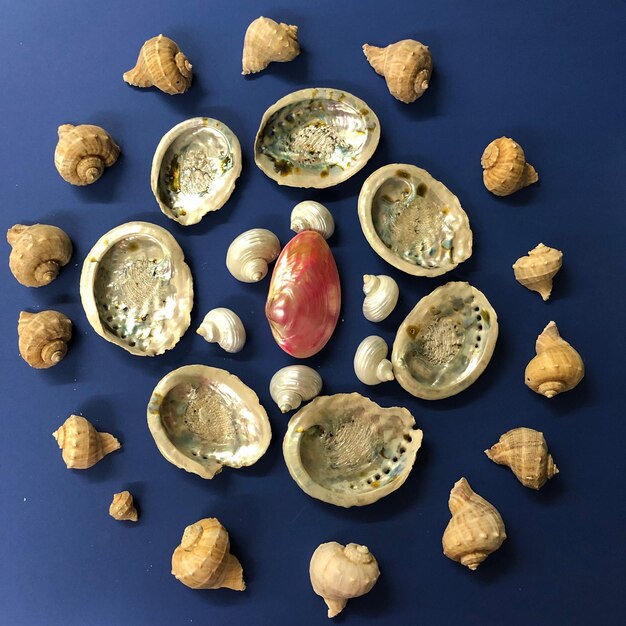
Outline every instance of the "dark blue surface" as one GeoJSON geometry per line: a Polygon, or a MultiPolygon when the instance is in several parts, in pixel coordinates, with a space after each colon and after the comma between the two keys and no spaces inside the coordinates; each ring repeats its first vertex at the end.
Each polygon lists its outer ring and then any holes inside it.
{"type": "Polygon", "coordinates": [[[350,602],[338,623],[618,625],[624,618],[624,441],[623,374],[624,244],[626,181],[623,2],[461,0],[358,2],[61,2],[0,0],[2,151],[2,229],[17,223],[49,222],[65,229],[75,243],[75,255],[56,283],[38,290],[21,287],[1,263],[2,307],[0,482],[0,623],[14,625],[273,624],[326,624],[325,605],[312,591],[308,576],[309,557],[319,543],[332,540],[366,543],[378,558],[383,575],[370,595],[350,602]],[[273,371],[293,361],[273,343],[262,311],[269,279],[251,286],[236,282],[223,263],[228,243],[245,228],[266,227],[288,242],[290,207],[308,197],[325,203],[335,216],[338,230],[330,242],[342,277],[344,303],[338,328],[326,350],[308,362],[323,374],[326,394],[357,390],[384,405],[407,405],[424,431],[424,444],[409,480],[398,492],[367,508],[344,510],[310,499],[289,477],[280,452],[287,421],[270,399],[267,386],[273,371]],[[172,231],[185,251],[194,276],[196,295],[191,328],[174,351],[153,359],[134,357],[97,336],[85,320],[78,293],[80,267],[87,250],[109,228],[136,219],[152,221],[172,231]],[[366,389],[352,372],[352,354],[364,335],[380,334],[391,343],[395,329],[417,300],[446,281],[467,279],[487,295],[500,316],[500,336],[493,361],[476,384],[457,397],[430,403],[412,398],[395,383],[366,389]],[[253,468],[225,471],[210,482],[177,469],[160,455],[146,427],[145,407],[156,382],[171,369],[189,363],[203,363],[231,370],[257,391],[270,416],[274,437],[267,453],[253,468]],[[264,176],[252,161],[252,141],[264,109],[286,93],[311,85],[346,89],[366,101],[380,117],[383,138],[371,162],[350,181],[325,191],[283,189],[264,176]],[[356,200],[361,184],[373,170],[392,161],[423,166],[458,195],[469,216],[475,239],[474,255],[453,272],[436,279],[412,278],[385,264],[366,243],[357,221],[356,200]],[[175,124],[196,114],[219,118],[239,136],[244,154],[244,170],[230,202],[196,226],[183,228],[161,214],[148,186],[152,154],[161,136],[175,124]],[[170,557],[186,525],[206,516],[217,516],[231,533],[233,552],[241,558],[248,587],[244,593],[188,590],[170,575],[170,557]],[[509,540],[474,573],[443,557],[441,547],[449,488],[461,476],[500,509],[509,540]],[[57,125],[68,122],[102,124],[120,144],[124,154],[98,183],[74,189],[58,176],[53,164],[57,125]],[[424,99],[408,106],[393,100],[360,51],[363,42],[382,45],[411,36],[429,45],[437,68],[424,99]],[[551,318],[583,356],[588,374],[577,389],[549,401],[525,388],[522,377],[537,335],[551,318]],[[182,97],[131,88],[121,80],[145,39],[162,32],[176,40],[194,65],[194,86],[182,97]],[[561,473],[539,493],[524,489],[507,469],[492,464],[483,453],[507,429],[523,425],[543,430],[561,473]],[[16,330],[18,311],[56,308],[72,318],[76,333],[66,360],[49,371],[33,371],[18,357],[16,330]],[[303,54],[290,64],[276,64],[252,79],[239,75],[244,29],[260,13],[298,26],[303,54]],[[541,182],[505,200],[483,189],[479,159],[486,143],[504,133],[520,141],[541,182]],[[98,427],[117,435],[125,447],[85,473],[66,470],[51,434],[71,412],[82,413],[98,427]],[[512,262],[541,241],[564,251],[564,264],[548,304],[513,281],[512,262]],[[206,311],[214,306],[232,306],[244,320],[250,338],[242,354],[229,357],[193,332],[206,311]],[[399,281],[402,296],[394,314],[380,326],[368,323],[360,313],[362,273],[388,273],[399,281]],[[112,493],[129,488],[142,509],[140,523],[131,527],[107,516],[112,493]]]}

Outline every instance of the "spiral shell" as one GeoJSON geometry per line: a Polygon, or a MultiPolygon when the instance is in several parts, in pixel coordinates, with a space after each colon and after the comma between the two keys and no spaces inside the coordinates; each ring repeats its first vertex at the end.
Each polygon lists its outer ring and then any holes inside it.
{"type": "Polygon", "coordinates": [[[57,277],[59,270],[69,262],[73,250],[71,241],[65,232],[58,227],[42,224],[35,224],[31,226],[16,224],[7,231],[7,240],[12,249],[9,259],[9,266],[11,271],[20,284],[30,287],[39,287],[47,285],[57,277]]]}
{"type": "Polygon", "coordinates": [[[272,62],[290,62],[300,54],[300,48],[297,36],[297,26],[278,23],[271,19],[261,16],[253,21],[249,26],[245,34],[242,61],[242,74],[245,75],[262,71],[272,62]]]}
{"type": "Polygon", "coordinates": [[[310,400],[321,393],[322,384],[322,380],[319,374],[310,367],[302,365],[291,365],[278,370],[273,376],[270,382],[270,395],[279,407],[283,414],[296,409],[300,406],[302,402],[310,400]]]}
{"type": "Polygon", "coordinates": [[[208,312],[205,316],[201,325],[197,330],[198,334],[204,337],[207,342],[212,343],[216,343],[227,352],[232,353],[237,353],[244,347],[246,339],[246,334],[245,329],[241,320],[232,310],[225,308],[215,308],[208,312]]]}
{"type": "Polygon", "coordinates": [[[359,380],[366,385],[374,385],[394,379],[392,363],[386,358],[388,353],[388,347],[385,341],[381,337],[375,336],[369,336],[364,339],[357,348],[354,359],[354,370],[359,380]]]}
{"type": "Polygon", "coordinates": [[[110,516],[119,521],[127,521],[138,522],[138,515],[132,494],[128,491],[124,491],[119,493],[114,494],[109,510],[110,516]]]}
{"type": "Polygon", "coordinates": [[[411,103],[421,97],[428,87],[432,71],[432,58],[428,47],[417,41],[409,39],[405,39],[383,48],[364,44],[363,51],[368,61],[378,74],[384,77],[391,95],[404,103],[411,103]]]}
{"type": "Polygon", "coordinates": [[[67,353],[67,346],[72,334],[72,324],[69,318],[61,313],[51,310],[34,313],[21,311],[18,322],[19,350],[22,357],[32,368],[41,369],[52,367],[61,361],[67,353]]]}
{"type": "Polygon", "coordinates": [[[322,235],[325,239],[329,239],[334,232],[335,227],[334,218],[328,209],[323,205],[314,201],[308,200],[299,203],[293,208],[290,218],[290,227],[292,231],[299,233],[304,230],[313,230],[322,235]]]}
{"type": "Polygon", "coordinates": [[[492,141],[485,149],[481,158],[481,164],[483,168],[483,180],[486,188],[496,196],[508,196],[522,188],[538,181],[538,175],[534,167],[526,162],[524,151],[519,144],[512,139],[505,137],[501,137],[492,141]]]}
{"type": "Polygon", "coordinates": [[[551,321],[539,336],[536,342],[536,355],[528,364],[525,371],[525,384],[534,391],[550,399],[558,394],[572,389],[578,385],[584,376],[584,364],[578,352],[567,342],[561,338],[555,322],[551,321]]]}
{"type": "Polygon", "coordinates": [[[514,274],[517,281],[530,290],[538,292],[544,301],[548,300],[551,294],[552,288],[553,278],[562,266],[563,253],[561,251],[545,246],[542,242],[525,256],[518,259],[513,266],[514,274]]]}
{"type": "Polygon", "coordinates": [[[85,186],[93,183],[101,177],[105,168],[112,166],[118,159],[120,152],[120,148],[113,139],[103,128],[93,125],[81,125],[63,124],[58,129],[58,135],[59,139],[55,151],[54,160],[55,166],[62,178],[71,184],[78,186],[85,186]]]}
{"type": "Polygon", "coordinates": [[[161,34],[146,41],[141,48],[135,67],[124,73],[123,80],[133,86],[144,88],[153,86],[170,95],[181,94],[188,90],[192,81],[192,66],[175,42],[161,34]]]}
{"type": "Polygon", "coordinates": [[[267,275],[269,263],[273,262],[279,255],[281,248],[279,240],[271,231],[260,228],[256,228],[244,232],[235,238],[228,248],[226,259],[226,264],[229,271],[237,280],[248,283],[258,282],[267,275]]]}
{"type": "Polygon", "coordinates": [[[365,296],[362,308],[364,317],[371,322],[379,322],[387,318],[393,311],[398,301],[399,295],[399,287],[394,279],[385,275],[363,275],[363,292],[365,296]]]}

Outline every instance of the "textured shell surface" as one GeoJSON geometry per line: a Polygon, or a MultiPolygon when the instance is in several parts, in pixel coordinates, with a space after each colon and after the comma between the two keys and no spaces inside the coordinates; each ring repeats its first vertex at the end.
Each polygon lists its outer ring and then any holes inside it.
{"type": "Polygon", "coordinates": [[[296,58],[301,53],[297,35],[298,26],[278,23],[270,18],[261,16],[253,21],[248,27],[245,34],[242,59],[242,74],[245,75],[262,71],[272,62],[288,62],[296,58]]]}
{"type": "Polygon", "coordinates": [[[302,402],[310,400],[319,394],[322,388],[322,378],[317,372],[308,366],[300,365],[291,365],[278,370],[273,376],[270,382],[270,395],[279,407],[282,413],[285,413],[298,408],[302,402]]]}
{"type": "Polygon", "coordinates": [[[365,338],[359,345],[356,351],[354,359],[354,370],[359,380],[363,383],[369,385],[375,385],[387,381],[393,380],[394,377],[392,364],[387,358],[388,348],[387,344],[383,338],[373,335],[365,338]]]}
{"type": "Polygon", "coordinates": [[[220,209],[231,196],[242,168],[242,161],[240,143],[232,131],[220,121],[205,117],[195,117],[179,123],[164,135],[158,145],[153,158],[151,173],[151,188],[161,210],[165,215],[183,225],[191,225],[199,222],[206,213],[220,209]]]}
{"type": "Polygon", "coordinates": [[[193,304],[193,284],[190,269],[184,261],[183,251],[170,233],[159,226],[144,222],[129,222],[113,229],[101,237],[85,258],[80,279],[80,296],[88,320],[98,335],[135,355],[154,356],[174,347],[190,325],[190,314],[193,304]]]}
{"type": "Polygon", "coordinates": [[[261,280],[267,275],[269,263],[273,262],[279,256],[281,248],[280,242],[274,233],[266,229],[260,228],[253,228],[238,235],[230,245],[227,251],[226,260],[227,269],[237,280],[248,283],[257,282],[261,280]]]}
{"type": "Polygon", "coordinates": [[[222,369],[201,365],[189,365],[174,370],[161,379],[153,391],[147,410],[148,425],[159,451],[169,461],[178,467],[208,479],[219,473],[224,465],[235,468],[252,465],[265,453],[271,438],[271,430],[267,414],[255,393],[237,377],[222,369]]]}
{"type": "Polygon", "coordinates": [[[528,252],[528,256],[521,257],[514,263],[513,268],[515,277],[518,282],[530,290],[538,292],[544,301],[549,300],[552,290],[552,284],[553,278],[562,267],[563,252],[540,243],[532,250],[528,252]]]}
{"type": "Polygon", "coordinates": [[[501,137],[492,141],[485,149],[481,158],[481,163],[483,170],[483,181],[486,188],[496,196],[507,196],[526,186],[537,182],[539,176],[533,166],[526,162],[525,154],[521,146],[511,138],[501,137]]]}
{"type": "Polygon", "coordinates": [[[310,188],[326,188],[343,182],[358,172],[373,155],[380,137],[379,120],[367,104],[349,93],[328,88],[308,88],[289,94],[278,101],[265,112],[255,139],[254,153],[256,164],[267,176],[281,185],[310,188]]]}
{"type": "Polygon", "coordinates": [[[60,312],[49,310],[36,313],[21,311],[18,323],[18,344],[20,355],[32,368],[43,369],[51,367],[59,363],[65,356],[67,352],[67,345],[72,335],[72,324],[70,319],[60,312]]]}
{"type": "Polygon", "coordinates": [[[409,164],[391,164],[374,171],[363,184],[358,201],[359,218],[364,235],[375,252],[393,266],[409,274],[419,276],[438,276],[451,270],[472,255],[472,234],[468,218],[457,197],[442,183],[433,178],[427,171],[409,164]]]}
{"type": "Polygon", "coordinates": [[[290,221],[290,227],[292,231],[298,233],[304,230],[313,230],[322,235],[324,239],[328,239],[333,235],[335,227],[334,218],[328,209],[320,203],[310,200],[306,200],[296,205],[291,212],[290,221]]]}
{"type": "Polygon", "coordinates": [[[323,237],[316,231],[305,230],[296,235],[284,248],[275,265],[269,288],[265,311],[274,339],[285,352],[297,358],[306,358],[319,352],[326,344],[335,330],[341,305],[341,291],[338,271],[332,252],[323,237]]]}
{"type": "Polygon", "coordinates": [[[399,288],[395,280],[389,276],[383,275],[363,275],[363,291],[365,296],[362,308],[364,317],[369,321],[374,322],[379,322],[384,320],[392,313],[396,306],[399,298],[399,288]]]}
{"type": "Polygon", "coordinates": [[[119,521],[127,521],[138,522],[138,514],[134,503],[134,499],[131,493],[126,490],[126,491],[115,493],[109,508],[109,512],[110,516],[119,521]]]}
{"type": "Polygon", "coordinates": [[[242,350],[245,344],[246,338],[246,333],[242,322],[238,315],[231,310],[223,307],[219,307],[211,310],[205,316],[202,323],[196,332],[204,337],[206,341],[210,343],[214,342],[227,352],[232,353],[236,353],[242,350]]]}
{"type": "Polygon", "coordinates": [[[405,390],[415,396],[430,400],[445,398],[461,392],[477,380],[487,366],[494,351],[498,334],[498,324],[496,312],[482,292],[465,282],[450,282],[438,288],[420,300],[399,327],[392,349],[392,361],[396,379],[405,390]]]}
{"type": "Polygon", "coordinates": [[[283,443],[283,454],[291,476],[306,494],[322,501],[344,507],[368,505],[396,490],[405,482],[412,468],[422,441],[422,431],[418,429],[409,410],[400,407],[384,408],[357,393],[317,397],[291,417],[283,443]]]}

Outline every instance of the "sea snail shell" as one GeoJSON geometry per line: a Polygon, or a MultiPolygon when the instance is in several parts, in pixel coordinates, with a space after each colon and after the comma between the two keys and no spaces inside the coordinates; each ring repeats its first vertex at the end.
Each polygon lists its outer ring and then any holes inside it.
{"type": "Polygon", "coordinates": [[[128,491],[124,491],[119,493],[114,494],[109,510],[110,516],[119,521],[127,521],[138,522],[138,515],[132,494],[128,491]]]}
{"type": "Polygon", "coordinates": [[[485,186],[489,191],[498,196],[507,196],[522,188],[538,181],[538,175],[534,167],[526,162],[524,151],[514,140],[506,137],[501,137],[492,141],[485,149],[481,158],[481,163],[483,170],[483,181],[485,186]]]}
{"type": "Polygon", "coordinates": [[[541,243],[525,256],[518,259],[513,266],[514,274],[517,281],[530,290],[538,292],[544,301],[548,300],[551,294],[552,288],[553,278],[561,268],[563,255],[561,251],[546,246],[541,243]]]}
{"type": "Polygon", "coordinates": [[[124,73],[123,80],[131,85],[144,88],[153,86],[170,95],[181,94],[188,90],[192,81],[192,66],[175,42],[161,34],[146,41],[143,45],[139,53],[138,59],[134,68],[124,73]]]}
{"type": "Polygon", "coordinates": [[[393,380],[394,376],[392,363],[386,358],[388,353],[388,347],[384,339],[378,336],[368,336],[359,345],[355,354],[354,361],[354,369],[357,376],[361,382],[367,385],[375,385],[387,381],[393,380]]]}
{"type": "Polygon", "coordinates": [[[112,166],[118,159],[120,152],[120,148],[112,138],[103,128],[93,125],[79,125],[63,124],[58,129],[58,140],[54,157],[55,166],[62,178],[71,184],[81,186],[92,184],[100,178],[106,168],[112,166]]]}
{"type": "Polygon", "coordinates": [[[399,287],[394,279],[385,275],[363,275],[363,290],[365,297],[362,308],[364,317],[371,322],[379,322],[387,318],[393,311],[398,301],[399,295],[399,287]]]}
{"type": "Polygon", "coordinates": [[[272,62],[287,62],[296,58],[300,53],[300,48],[297,37],[297,26],[278,23],[271,19],[261,16],[253,21],[249,26],[245,34],[242,61],[242,74],[245,75],[262,71],[272,62]]]}
{"type": "Polygon", "coordinates": [[[279,407],[283,414],[296,409],[300,406],[303,401],[307,401],[317,396],[321,392],[322,384],[322,380],[319,374],[310,367],[302,365],[291,365],[278,370],[273,376],[270,382],[270,395],[279,407]]]}
{"type": "Polygon", "coordinates": [[[299,203],[293,208],[290,218],[290,227],[292,231],[298,233],[304,230],[313,230],[319,233],[327,240],[331,237],[334,232],[335,227],[334,218],[328,209],[323,205],[314,201],[308,200],[299,203]]]}
{"type": "Polygon", "coordinates": [[[69,318],[59,312],[49,310],[36,313],[21,311],[18,322],[19,350],[22,357],[32,368],[43,369],[51,367],[59,363],[67,353],[67,344],[71,338],[72,332],[72,324],[69,318]]]}
{"type": "Polygon", "coordinates": [[[268,265],[278,257],[281,248],[279,240],[270,230],[256,228],[244,232],[235,238],[228,248],[226,259],[226,264],[229,271],[237,280],[248,283],[258,282],[266,276],[268,271],[268,265]]]}
{"type": "Polygon", "coordinates": [[[172,574],[183,584],[193,589],[210,589],[227,588],[239,591],[245,590],[242,568],[237,558],[230,553],[229,534],[216,518],[206,518],[186,527],[179,546],[174,550],[172,557],[172,574]]]}
{"type": "Polygon", "coordinates": [[[525,371],[525,381],[527,386],[534,391],[550,399],[558,394],[572,389],[577,386],[584,376],[584,364],[578,352],[567,342],[561,338],[555,322],[551,321],[536,340],[536,355],[528,364],[525,371]]]}
{"type": "Polygon", "coordinates": [[[350,543],[346,547],[336,542],[328,542],[320,545],[315,551],[312,556],[309,569],[311,582],[314,592],[323,598],[328,607],[328,617],[332,618],[339,614],[345,606],[348,599],[359,597],[369,592],[373,587],[378,579],[380,572],[377,561],[366,546],[350,543]]]}
{"type": "Polygon", "coordinates": [[[25,286],[32,287],[39,287],[47,285],[57,277],[59,270],[69,262],[72,254],[72,243],[64,231],[54,226],[39,224],[28,226],[17,224],[7,231],[7,239],[12,248],[9,260],[9,267],[18,282],[25,286]]]}
{"type": "Polygon", "coordinates": [[[214,308],[206,314],[200,327],[197,329],[197,333],[204,337],[207,342],[212,343],[216,343],[227,352],[234,353],[241,351],[245,344],[246,338],[246,334],[245,329],[241,320],[232,310],[225,308],[214,308]]]}

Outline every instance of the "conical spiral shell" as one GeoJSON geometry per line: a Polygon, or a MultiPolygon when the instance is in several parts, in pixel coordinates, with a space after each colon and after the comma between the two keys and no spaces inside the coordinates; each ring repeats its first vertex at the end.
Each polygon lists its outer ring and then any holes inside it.
{"type": "Polygon", "coordinates": [[[268,271],[268,265],[278,257],[281,248],[279,240],[271,231],[260,228],[256,228],[244,232],[235,238],[228,248],[226,259],[226,264],[229,271],[236,279],[247,283],[258,282],[266,276],[268,271]]]}
{"type": "Polygon", "coordinates": [[[204,337],[207,342],[212,343],[216,343],[227,352],[234,353],[241,351],[245,344],[246,340],[246,331],[240,318],[232,310],[225,308],[215,308],[208,312],[205,316],[201,325],[197,330],[198,334],[204,337]]]}
{"type": "Polygon", "coordinates": [[[442,541],[443,549],[445,556],[466,566],[471,570],[476,570],[489,554],[497,550],[506,538],[504,523],[496,508],[473,491],[465,478],[461,478],[454,486],[450,493],[449,506],[452,517],[444,532],[442,541]]]}
{"type": "Polygon", "coordinates": [[[21,311],[18,323],[18,344],[20,355],[32,368],[43,369],[51,367],[59,363],[67,353],[67,344],[71,338],[72,332],[72,325],[71,320],[61,313],[51,310],[35,313],[21,311]]]}
{"type": "Polygon", "coordinates": [[[283,414],[296,409],[300,406],[303,401],[307,401],[317,396],[321,392],[322,384],[322,380],[319,374],[310,367],[302,365],[291,365],[278,370],[273,376],[270,382],[270,395],[279,407],[283,414]]]}
{"type": "Polygon", "coordinates": [[[328,209],[323,205],[314,201],[308,200],[299,203],[293,208],[290,218],[290,227],[292,231],[298,233],[304,230],[314,230],[323,236],[326,240],[330,238],[334,232],[335,227],[334,218],[328,209]]]}
{"type": "Polygon", "coordinates": [[[558,394],[572,389],[578,385],[584,376],[584,364],[578,352],[567,342],[561,338],[555,322],[551,321],[539,336],[536,342],[536,355],[528,364],[525,371],[525,384],[534,391],[550,399],[558,394]]]}
{"type": "Polygon", "coordinates": [[[68,469],[87,469],[93,466],[105,456],[122,447],[119,442],[113,435],[98,432],[88,420],[81,416],[71,415],[53,435],[62,451],[62,457],[68,469]]]}
{"type": "Polygon", "coordinates": [[[563,253],[561,251],[545,246],[542,242],[525,256],[518,259],[513,266],[515,278],[521,284],[530,290],[538,292],[544,301],[548,300],[551,294],[552,288],[553,278],[562,266],[563,253]]]}
{"type": "Polygon", "coordinates": [[[519,144],[512,139],[505,137],[501,137],[492,141],[485,149],[481,158],[481,164],[483,168],[483,180],[486,188],[495,195],[502,196],[510,195],[522,188],[538,181],[538,175],[534,167],[526,162],[524,151],[519,144]]]}
{"type": "Polygon", "coordinates": [[[362,308],[364,317],[371,322],[379,322],[387,318],[393,311],[398,301],[399,295],[399,287],[394,279],[385,275],[363,275],[363,292],[365,296],[362,308]]]}
{"type": "Polygon", "coordinates": [[[521,427],[507,432],[500,437],[498,442],[485,452],[488,458],[498,464],[508,466],[523,485],[530,488],[538,490],[559,471],[552,457],[548,452],[548,448],[543,433],[529,428],[521,427]]]}
{"type": "Polygon", "coordinates": [[[73,250],[71,241],[65,232],[58,227],[42,224],[35,224],[31,226],[16,224],[7,231],[7,240],[12,249],[9,259],[9,267],[18,282],[25,286],[32,287],[39,287],[47,285],[56,278],[61,268],[69,262],[73,250]]]}
{"type": "Polygon", "coordinates": [[[297,37],[297,26],[278,23],[271,19],[261,16],[253,21],[249,26],[245,34],[242,61],[242,74],[245,75],[262,71],[272,62],[287,62],[296,58],[300,53],[300,48],[297,37]]]}
{"type": "Polygon", "coordinates": [[[309,571],[312,586],[315,593],[323,598],[328,607],[328,618],[334,617],[342,611],[349,599],[364,595],[372,589],[378,579],[380,572],[376,559],[366,546],[350,543],[346,547],[336,542],[329,542],[320,545],[312,555],[309,571]]]}
{"type": "Polygon", "coordinates": [[[120,152],[120,148],[113,139],[103,128],[93,125],[81,125],[63,124],[58,129],[58,140],[54,157],[55,166],[62,178],[71,184],[81,186],[92,184],[100,178],[106,168],[112,166],[118,159],[120,152]]]}
{"type": "Polygon", "coordinates": [[[144,88],[153,86],[170,95],[181,94],[188,90],[192,81],[192,65],[181,51],[177,43],[161,34],[146,41],[141,48],[135,67],[123,74],[123,80],[133,86],[144,88]]]}
{"type": "Polygon", "coordinates": [[[239,591],[245,590],[242,568],[237,558],[230,554],[229,534],[216,518],[205,518],[185,528],[179,547],[174,550],[172,558],[172,574],[183,584],[193,589],[210,589],[227,588],[239,591]]]}
{"type": "Polygon", "coordinates": [[[415,40],[405,39],[383,48],[364,44],[363,51],[368,61],[378,74],[384,77],[391,95],[405,103],[411,103],[421,97],[428,87],[432,71],[432,58],[427,46],[415,40]]]}
{"type": "Polygon", "coordinates": [[[134,503],[134,499],[132,495],[129,491],[124,491],[119,493],[114,494],[113,499],[109,508],[109,512],[110,516],[119,521],[127,521],[138,522],[138,514],[134,503]]]}
{"type": "Polygon", "coordinates": [[[390,361],[386,358],[388,354],[388,347],[384,339],[378,336],[367,336],[359,345],[355,354],[354,361],[354,370],[359,380],[366,385],[374,385],[394,379],[393,367],[390,361]]]}

